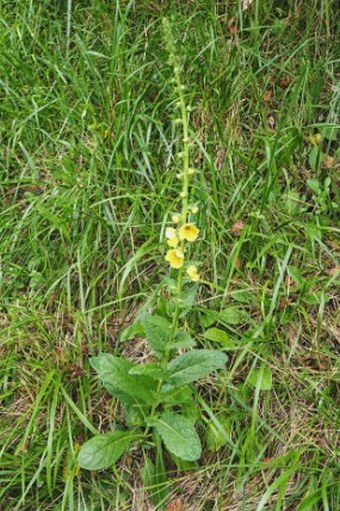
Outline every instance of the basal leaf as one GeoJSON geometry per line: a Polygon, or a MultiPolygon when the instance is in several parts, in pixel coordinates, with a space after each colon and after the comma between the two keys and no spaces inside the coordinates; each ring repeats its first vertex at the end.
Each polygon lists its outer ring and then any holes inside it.
{"type": "Polygon", "coordinates": [[[214,342],[217,342],[226,349],[232,350],[235,349],[235,345],[233,341],[231,340],[229,335],[224,331],[220,329],[216,328],[209,328],[204,334],[205,338],[214,342]]]}
{"type": "Polygon", "coordinates": [[[186,386],[180,387],[175,387],[171,386],[167,389],[162,388],[162,403],[172,406],[182,406],[182,407],[194,402],[192,392],[190,388],[186,386]]]}
{"type": "Polygon", "coordinates": [[[165,351],[168,344],[171,340],[172,332],[172,326],[170,322],[165,318],[155,315],[147,314],[143,316],[142,321],[143,326],[147,340],[153,350],[157,355],[161,355],[165,351]]]}
{"type": "Polygon", "coordinates": [[[217,451],[228,443],[228,440],[231,436],[231,428],[230,417],[224,413],[220,413],[215,419],[215,421],[211,420],[208,424],[206,430],[206,442],[208,450],[213,452],[217,451]]]}
{"type": "Polygon", "coordinates": [[[251,384],[254,388],[258,385],[261,390],[271,390],[272,386],[272,373],[270,367],[266,365],[262,364],[260,368],[254,368],[249,375],[247,380],[249,384],[251,384]]]}
{"type": "Polygon", "coordinates": [[[201,455],[201,443],[193,424],[187,419],[180,415],[169,412],[161,415],[156,419],[152,423],[161,437],[167,449],[173,454],[184,460],[190,461],[194,461],[199,459],[201,455]]]}
{"type": "Polygon", "coordinates": [[[211,309],[205,309],[203,312],[203,317],[201,318],[201,322],[204,327],[208,327],[215,323],[218,323],[226,325],[233,324],[235,325],[244,323],[249,319],[247,314],[244,310],[239,307],[232,306],[224,309],[220,311],[216,311],[211,309]]]}
{"type": "Polygon", "coordinates": [[[144,336],[144,329],[140,321],[137,321],[129,325],[121,332],[120,336],[120,340],[123,342],[132,339],[137,336],[144,336]]]}
{"type": "Polygon", "coordinates": [[[109,383],[103,381],[103,385],[105,388],[111,395],[113,397],[120,400],[123,403],[130,406],[134,405],[136,403],[136,399],[132,396],[120,390],[109,383]]]}
{"type": "Polygon", "coordinates": [[[97,372],[100,378],[106,385],[109,384],[115,389],[131,396],[137,401],[142,401],[148,404],[153,404],[155,400],[156,381],[145,375],[142,376],[129,374],[129,371],[134,367],[133,363],[126,359],[108,354],[103,354],[91,359],[91,364],[97,372]]]}
{"type": "Polygon", "coordinates": [[[218,321],[225,324],[233,324],[235,325],[244,323],[247,319],[247,313],[242,309],[238,307],[233,306],[223,309],[219,314],[218,321]]]}
{"type": "Polygon", "coordinates": [[[81,467],[88,470],[98,470],[106,468],[114,464],[122,455],[128,446],[134,441],[135,441],[142,437],[131,432],[124,432],[118,431],[97,435],[84,444],[81,449],[78,456],[78,462],[81,467]]]}
{"type": "Polygon", "coordinates": [[[321,161],[322,152],[320,151],[319,147],[315,146],[314,146],[309,153],[308,158],[309,164],[312,169],[312,170],[317,171],[321,161]]]}
{"type": "Polygon", "coordinates": [[[158,380],[165,377],[165,373],[164,369],[157,364],[153,363],[145,363],[147,364],[142,364],[136,365],[131,368],[129,372],[130,375],[145,375],[155,380],[158,380]]]}
{"type": "Polygon", "coordinates": [[[177,357],[170,362],[167,367],[168,381],[169,383],[162,388],[166,390],[172,386],[176,386],[195,381],[205,376],[215,370],[223,367],[227,361],[227,356],[223,353],[219,351],[205,350],[192,350],[177,357]]]}
{"type": "Polygon", "coordinates": [[[175,349],[182,348],[191,348],[195,346],[195,342],[187,332],[183,331],[177,331],[175,334],[174,338],[174,342],[171,344],[171,348],[177,348],[175,349]]]}

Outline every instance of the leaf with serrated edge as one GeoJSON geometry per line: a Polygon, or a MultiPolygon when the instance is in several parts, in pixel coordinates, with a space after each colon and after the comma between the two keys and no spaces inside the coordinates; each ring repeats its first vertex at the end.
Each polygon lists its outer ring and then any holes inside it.
{"type": "Polygon", "coordinates": [[[248,383],[255,387],[258,385],[261,390],[271,390],[272,386],[272,373],[270,367],[266,366],[267,365],[263,365],[258,369],[256,368],[252,370],[248,377],[248,383]]]}
{"type": "Polygon", "coordinates": [[[128,432],[124,432],[118,431],[97,435],[84,444],[81,449],[78,456],[78,462],[81,467],[88,470],[98,470],[106,468],[114,464],[122,455],[128,446],[133,442],[141,438],[141,436],[128,432]]]}
{"type": "Polygon", "coordinates": [[[235,349],[235,345],[226,332],[220,329],[216,328],[210,328],[204,333],[204,337],[209,340],[220,343],[224,348],[224,349],[228,349],[231,350],[235,349]]]}
{"type": "Polygon", "coordinates": [[[168,381],[170,383],[164,386],[162,390],[167,390],[172,386],[176,386],[195,381],[207,375],[213,371],[221,368],[227,363],[227,356],[222,352],[215,350],[192,350],[177,357],[170,362],[167,367],[168,381]]]}
{"type": "Polygon", "coordinates": [[[146,363],[148,364],[143,364],[137,365],[131,368],[129,372],[130,375],[145,375],[153,379],[158,380],[165,377],[165,372],[163,368],[156,364],[152,363],[146,363]]]}
{"type": "Polygon", "coordinates": [[[171,344],[171,348],[177,348],[175,349],[182,348],[191,348],[195,346],[195,342],[187,332],[183,331],[177,331],[175,334],[173,343],[171,344]]]}
{"type": "Polygon", "coordinates": [[[156,419],[152,423],[161,437],[168,450],[180,458],[187,461],[194,461],[199,459],[201,455],[201,443],[193,424],[187,419],[180,415],[169,412],[161,415],[156,419]]]}
{"type": "Polygon", "coordinates": [[[142,317],[142,322],[145,332],[147,340],[153,350],[157,354],[161,354],[165,351],[168,344],[171,340],[172,330],[171,323],[167,319],[160,316],[156,316],[148,314],[142,317]]]}
{"type": "Polygon", "coordinates": [[[133,397],[136,402],[142,401],[148,404],[153,404],[155,401],[155,396],[156,384],[154,380],[147,376],[130,375],[129,372],[134,365],[133,363],[128,360],[108,354],[103,354],[96,357],[91,358],[91,364],[96,371],[97,371],[100,378],[105,384],[109,384],[120,391],[133,397]]]}

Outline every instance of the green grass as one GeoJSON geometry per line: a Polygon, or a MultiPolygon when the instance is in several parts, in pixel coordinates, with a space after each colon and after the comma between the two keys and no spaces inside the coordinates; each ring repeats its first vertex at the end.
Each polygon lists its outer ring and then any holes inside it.
{"type": "Polygon", "coordinates": [[[185,68],[186,96],[192,107],[191,128],[195,142],[193,155],[199,173],[194,194],[199,207],[200,240],[197,250],[203,277],[196,308],[190,318],[190,327],[201,347],[214,344],[203,337],[207,313],[229,308],[233,316],[218,325],[229,334],[237,349],[229,353],[228,372],[206,380],[199,390],[207,406],[201,424],[217,423],[221,411],[229,417],[221,432],[229,438],[227,445],[214,454],[206,450],[196,470],[178,472],[169,464],[171,493],[185,502],[185,510],[304,511],[337,511],[340,507],[339,437],[340,343],[339,308],[339,118],[339,32],[336,0],[254,1],[243,11],[238,2],[209,0],[160,2],[94,0],[83,2],[0,0],[0,138],[0,510],[104,511],[153,509],[141,479],[142,453],[134,451],[114,469],[96,473],[78,470],[76,458],[80,445],[96,431],[110,431],[121,417],[117,404],[104,392],[88,364],[89,356],[102,351],[124,353],[133,358],[142,358],[145,347],[138,339],[123,344],[119,334],[151,296],[165,274],[163,233],[177,199],[176,160],[179,132],[174,122],[174,95],[162,28],[162,16],[167,15],[173,24],[179,54],[185,68]],[[263,363],[273,371],[273,389],[265,392],[246,383],[251,369],[263,363]],[[308,137],[321,132],[320,146],[314,146],[308,137]],[[245,224],[238,236],[232,228],[239,219],[245,224]],[[237,31],[230,28],[233,16],[237,21],[237,31]]]}

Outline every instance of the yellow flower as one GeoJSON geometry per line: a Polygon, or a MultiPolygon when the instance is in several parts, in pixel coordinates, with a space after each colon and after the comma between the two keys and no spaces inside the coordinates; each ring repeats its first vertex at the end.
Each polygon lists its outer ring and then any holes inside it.
{"type": "Polygon", "coordinates": [[[179,239],[178,238],[176,229],[169,227],[167,229],[166,227],[165,235],[167,239],[167,244],[171,247],[176,249],[179,243],[179,239]]]}
{"type": "Polygon", "coordinates": [[[185,240],[193,242],[197,239],[199,233],[199,229],[193,224],[188,223],[181,226],[178,232],[179,238],[181,240],[185,240]]]}
{"type": "Polygon", "coordinates": [[[179,239],[178,238],[176,229],[169,227],[167,229],[166,227],[165,235],[167,239],[167,244],[171,247],[176,249],[179,243],[179,239]]]}
{"type": "Polygon", "coordinates": [[[311,143],[312,144],[316,146],[320,144],[321,138],[321,134],[319,133],[315,133],[317,134],[311,135],[309,136],[309,140],[311,143]]]}
{"type": "Polygon", "coordinates": [[[189,277],[193,282],[197,282],[200,278],[200,276],[197,270],[196,266],[192,265],[190,265],[187,269],[186,273],[187,273],[189,277]]]}
{"type": "Polygon", "coordinates": [[[169,246],[173,248],[177,248],[178,244],[179,244],[179,240],[177,236],[175,237],[167,240],[168,247],[169,246]]]}
{"type": "Polygon", "coordinates": [[[172,222],[176,224],[178,224],[180,222],[181,218],[179,214],[176,214],[172,215],[172,222]]]}
{"type": "Polygon", "coordinates": [[[198,206],[194,205],[192,207],[191,205],[191,209],[190,207],[192,213],[195,214],[199,213],[198,212],[198,206]]]}
{"type": "Polygon", "coordinates": [[[165,258],[165,259],[168,263],[169,262],[171,267],[177,269],[181,268],[183,265],[184,260],[184,256],[183,252],[179,249],[173,249],[168,251],[165,258]]]}

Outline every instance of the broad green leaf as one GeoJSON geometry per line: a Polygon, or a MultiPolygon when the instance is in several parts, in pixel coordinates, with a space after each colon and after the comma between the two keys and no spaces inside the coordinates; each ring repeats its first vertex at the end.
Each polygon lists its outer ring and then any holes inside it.
{"type": "Polygon", "coordinates": [[[272,373],[270,367],[266,365],[262,364],[260,368],[254,368],[249,375],[247,381],[250,384],[254,387],[258,385],[261,390],[271,390],[272,386],[272,373]]]}
{"type": "Polygon", "coordinates": [[[316,193],[320,192],[321,190],[321,185],[319,181],[320,180],[314,179],[307,179],[307,184],[312,191],[316,193]]]}
{"type": "Polygon", "coordinates": [[[147,340],[153,350],[156,354],[161,355],[165,351],[168,344],[171,340],[172,334],[172,325],[167,319],[160,316],[145,314],[142,319],[143,328],[144,328],[147,340]]]}
{"type": "Polygon", "coordinates": [[[129,373],[131,375],[146,375],[155,380],[158,380],[165,377],[165,373],[164,369],[157,364],[153,363],[145,363],[147,364],[142,364],[133,366],[130,370],[129,373]]]}
{"type": "Polygon", "coordinates": [[[193,306],[195,302],[197,292],[198,288],[198,284],[194,284],[184,290],[181,296],[181,302],[184,308],[188,310],[190,310],[193,306]]]}
{"type": "Polygon", "coordinates": [[[194,461],[199,459],[201,455],[201,443],[193,424],[187,419],[180,415],[169,412],[161,415],[151,423],[155,428],[161,437],[167,449],[173,454],[184,460],[190,461],[194,461]]]}
{"type": "Polygon", "coordinates": [[[287,193],[282,196],[282,205],[285,210],[290,214],[293,214],[298,211],[301,199],[299,193],[293,190],[288,190],[287,193]]]}
{"type": "Polygon", "coordinates": [[[172,406],[182,406],[182,407],[194,402],[192,392],[190,388],[186,386],[181,387],[171,387],[168,389],[162,389],[162,403],[172,406]]]}
{"type": "Polygon", "coordinates": [[[183,331],[177,331],[175,334],[174,341],[171,345],[171,348],[177,348],[175,349],[182,348],[191,348],[195,346],[195,342],[187,332],[183,331]]]}
{"type": "Polygon", "coordinates": [[[314,146],[309,153],[308,157],[309,163],[310,166],[312,170],[317,171],[319,167],[321,160],[322,153],[319,148],[318,146],[314,146]]]}
{"type": "Polygon", "coordinates": [[[113,397],[120,400],[123,403],[130,406],[134,405],[136,403],[136,399],[130,395],[122,391],[110,384],[104,381],[103,380],[103,385],[105,388],[111,395],[113,397]]]}
{"type": "Polygon", "coordinates": [[[98,375],[105,385],[110,384],[112,388],[131,396],[137,401],[142,401],[148,404],[153,404],[155,401],[156,382],[148,376],[129,375],[129,371],[134,367],[133,363],[126,359],[108,354],[103,354],[91,359],[91,364],[98,374],[98,375]]]}
{"type": "Polygon", "coordinates": [[[140,321],[137,321],[129,325],[121,332],[120,336],[120,340],[123,342],[127,341],[134,338],[134,337],[139,336],[144,337],[145,334],[143,326],[140,321]]]}
{"type": "MultiPolygon", "coordinates": [[[[180,406],[181,406],[181,414],[186,418],[193,424],[195,424],[199,418],[200,414],[199,409],[195,400],[191,399],[190,401],[182,403],[180,406]]],[[[179,404],[176,405],[179,406],[179,404]]]]}
{"type": "Polygon", "coordinates": [[[204,333],[204,337],[209,340],[220,343],[225,349],[234,350],[236,347],[233,341],[231,340],[229,335],[224,331],[220,329],[216,328],[210,328],[204,333]]]}
{"type": "Polygon", "coordinates": [[[223,309],[219,314],[219,322],[227,324],[235,324],[235,325],[244,323],[247,319],[247,314],[243,309],[236,307],[230,307],[223,309]]]}
{"type": "Polygon", "coordinates": [[[128,446],[133,442],[141,438],[141,436],[128,432],[116,431],[118,432],[113,432],[97,435],[83,445],[78,456],[78,462],[81,467],[88,470],[98,470],[106,468],[114,464],[122,455],[128,446]]]}
{"type": "Polygon", "coordinates": [[[195,381],[205,376],[213,371],[223,367],[227,361],[227,356],[222,352],[214,350],[192,350],[177,357],[170,362],[167,367],[168,381],[169,383],[162,388],[165,390],[172,387],[195,381]]]}
{"type": "Polygon", "coordinates": [[[144,419],[145,415],[149,413],[149,409],[148,405],[133,404],[131,405],[124,402],[123,410],[124,412],[124,418],[128,427],[132,429],[141,426],[145,422],[144,419]]]}
{"type": "Polygon", "coordinates": [[[231,296],[233,300],[234,300],[241,303],[246,304],[250,303],[252,299],[252,293],[248,291],[244,290],[240,289],[242,290],[236,290],[230,293],[231,296]]]}
{"type": "Polygon", "coordinates": [[[248,320],[248,314],[242,309],[238,307],[232,306],[219,311],[208,309],[204,310],[204,315],[201,321],[204,327],[208,327],[215,323],[219,323],[227,325],[230,324],[242,324],[248,320]]]}
{"type": "Polygon", "coordinates": [[[210,421],[206,429],[206,441],[208,450],[213,451],[211,452],[217,451],[228,443],[228,436],[230,439],[231,431],[230,418],[224,413],[217,415],[216,421],[210,421]]]}
{"type": "Polygon", "coordinates": [[[171,454],[171,458],[175,463],[178,470],[182,472],[186,472],[199,469],[199,465],[198,465],[197,461],[190,461],[184,460],[173,454],[171,454]]]}

